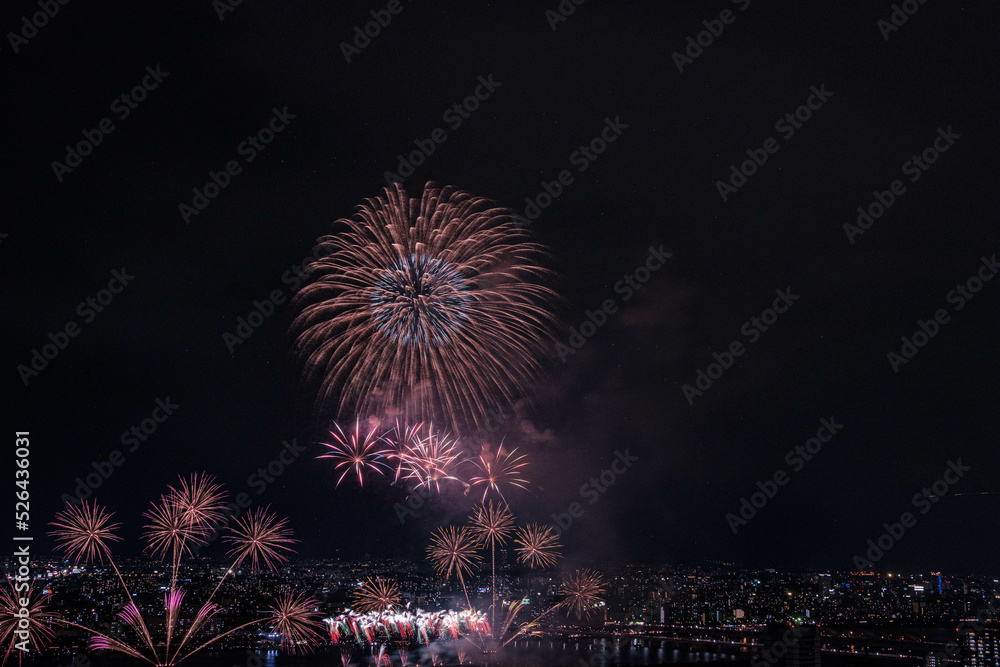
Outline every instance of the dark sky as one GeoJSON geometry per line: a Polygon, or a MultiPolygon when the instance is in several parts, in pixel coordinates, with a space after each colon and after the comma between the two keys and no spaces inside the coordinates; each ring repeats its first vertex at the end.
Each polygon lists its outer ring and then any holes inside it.
{"type": "MultiPolygon", "coordinates": [[[[231,353],[222,339],[273,289],[291,294],[283,275],[364,198],[378,195],[398,157],[441,127],[448,136],[404,184],[417,195],[426,181],[451,184],[518,210],[566,169],[574,179],[531,226],[550,250],[565,302],[560,340],[610,297],[620,309],[565,364],[555,357],[545,378],[501,430],[532,455],[534,492],[511,499],[520,520],[550,521],[578,501],[584,512],[564,534],[568,561],[619,560],[699,564],[711,558],[762,567],[854,569],[854,558],[908,510],[916,521],[875,566],[881,570],[996,572],[1000,495],[997,479],[999,280],[988,281],[968,300],[957,292],[996,253],[997,3],[904,3],[916,12],[885,38],[877,23],[893,14],[892,3],[710,2],[588,2],[551,27],[559,3],[408,2],[348,64],[341,47],[385,2],[242,3],[219,19],[217,5],[205,0],[179,8],[130,3],[68,3],[25,42],[3,45],[8,110],[0,270],[3,276],[5,429],[31,431],[31,532],[41,552],[53,546],[45,527],[77,482],[118,449],[125,458],[94,494],[137,536],[141,511],[180,474],[203,470],[290,518],[307,556],[420,555],[431,530],[467,508],[461,497],[438,501],[401,525],[393,508],[405,494],[384,485],[335,487],[331,462],[318,459],[317,424],[303,419],[286,352],[291,309],[286,301],[231,353]],[[725,516],[781,470],[788,480],[735,536],[725,516]],[[241,170],[204,210],[186,222],[178,208],[232,159],[241,170]],[[80,332],[26,385],[17,369],[72,321],[80,332]],[[673,255],[627,302],[613,287],[660,246],[673,255]],[[683,389],[737,340],[745,352],[690,404],[683,389]],[[119,439],[167,397],[180,407],[131,452],[119,439]],[[894,369],[888,357],[941,308],[946,321],[912,359],[894,369]],[[285,108],[294,117],[250,163],[237,147],[285,108]],[[306,450],[270,485],[249,478],[293,438],[306,450]],[[107,118],[115,128],[69,173],[52,166],[107,118]],[[476,90],[481,76],[500,84],[456,129],[442,115],[476,90]],[[626,450],[638,460],[603,494],[580,488],[626,450]],[[582,172],[574,152],[600,135],[607,119],[618,120],[621,134],[582,172]],[[813,436],[824,418],[844,425],[810,462],[785,456],[813,436]],[[889,210],[853,239],[844,229],[899,179],[889,210]],[[77,309],[123,270],[135,278],[99,314],[77,309]],[[717,185],[749,152],[768,159],[724,200],[717,185]],[[959,460],[969,468],[932,504],[912,499],[959,460]],[[798,297],[764,332],[751,330],[778,290],[798,297]],[[133,110],[113,102],[145,80],[151,88],[133,110]],[[709,28],[722,32],[699,52],[686,41],[709,28]],[[937,142],[925,170],[905,165],[937,142]],[[676,51],[696,54],[678,70],[676,51]],[[778,121],[799,110],[798,128],[778,121]]],[[[17,32],[39,6],[21,0],[11,5],[3,29],[17,32]]],[[[13,469],[13,446],[2,469],[13,469]]]]}

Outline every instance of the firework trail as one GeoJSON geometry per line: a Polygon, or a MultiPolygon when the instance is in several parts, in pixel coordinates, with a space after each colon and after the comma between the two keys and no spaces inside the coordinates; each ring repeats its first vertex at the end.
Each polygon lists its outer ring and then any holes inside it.
{"type": "Polygon", "coordinates": [[[479,542],[490,549],[491,555],[491,591],[492,601],[490,609],[492,626],[496,627],[495,611],[496,607],[496,546],[505,546],[514,529],[514,517],[506,507],[497,505],[490,501],[489,503],[478,506],[474,511],[471,520],[470,532],[479,542]]]}
{"type": "Polygon", "coordinates": [[[14,579],[7,577],[8,586],[4,587],[0,593],[0,645],[5,646],[2,663],[5,664],[12,651],[17,650],[19,665],[26,652],[16,648],[17,643],[26,647],[30,645],[36,652],[41,652],[54,635],[50,626],[58,621],[58,614],[46,610],[50,595],[35,590],[33,581],[26,591],[16,591],[14,579]],[[21,599],[27,599],[28,618],[18,617],[21,607],[21,599]]]}
{"type": "Polygon", "coordinates": [[[440,189],[427,184],[420,199],[413,198],[398,184],[378,197],[364,201],[353,218],[337,221],[345,230],[319,240],[320,245],[334,251],[310,265],[310,282],[295,296],[297,314],[290,330],[306,386],[317,386],[316,411],[330,406],[339,416],[383,417],[393,412],[409,422],[435,421],[448,423],[456,433],[468,426],[482,426],[488,412],[515,402],[540,375],[542,360],[552,355],[555,293],[540,283],[552,276],[540,263],[547,253],[519,223],[513,212],[450,186],[440,189]]]}
{"type": "Polygon", "coordinates": [[[335,469],[343,471],[337,481],[337,487],[349,473],[354,472],[357,477],[359,486],[363,486],[365,472],[382,474],[391,467],[381,461],[388,452],[384,448],[384,435],[376,435],[378,429],[373,427],[366,432],[361,429],[360,422],[356,420],[354,429],[347,434],[336,422],[330,432],[333,443],[321,443],[330,450],[318,458],[332,458],[337,462],[335,469]]]}
{"type": "Polygon", "coordinates": [[[525,467],[527,463],[525,455],[515,456],[517,448],[505,453],[502,444],[492,456],[489,451],[488,446],[484,444],[483,449],[478,458],[471,460],[477,472],[469,481],[470,491],[479,486],[483,486],[483,494],[480,502],[484,502],[491,491],[495,492],[503,502],[507,504],[501,488],[506,485],[528,490],[528,480],[522,477],[521,468],[525,467]]]}
{"type": "Polygon", "coordinates": [[[401,595],[398,586],[395,581],[378,579],[373,580],[369,577],[355,594],[355,606],[361,613],[380,612],[393,609],[398,606],[401,599],[401,595]]]}
{"type": "Polygon", "coordinates": [[[288,545],[294,542],[284,522],[264,508],[250,513],[227,529],[231,534],[224,538],[234,544],[229,554],[235,560],[190,622],[182,623],[179,617],[186,592],[177,587],[177,574],[182,558],[193,553],[193,547],[206,543],[212,527],[222,516],[225,494],[210,476],[194,474],[174,487],[143,515],[151,522],[145,526],[146,549],[154,555],[171,562],[170,586],[164,596],[163,614],[165,637],[161,644],[154,639],[111,554],[107,543],[118,539],[112,532],[118,525],[110,523],[110,514],[96,504],[71,506],[56,515],[53,525],[58,548],[78,562],[109,562],[130,601],[117,616],[135,632],[139,640],[137,645],[72,622],[59,620],[60,624],[80,629],[90,634],[92,648],[119,652],[160,667],[175,665],[230,634],[254,625],[270,621],[280,636],[283,647],[291,650],[318,637],[316,628],[320,626],[311,609],[316,605],[313,600],[287,594],[279,597],[271,616],[248,622],[183,651],[220,609],[212,600],[222,583],[235,567],[247,563],[253,572],[263,565],[273,570],[288,560],[283,552],[292,550],[288,545]],[[178,644],[172,648],[174,634],[186,626],[178,644]]]}

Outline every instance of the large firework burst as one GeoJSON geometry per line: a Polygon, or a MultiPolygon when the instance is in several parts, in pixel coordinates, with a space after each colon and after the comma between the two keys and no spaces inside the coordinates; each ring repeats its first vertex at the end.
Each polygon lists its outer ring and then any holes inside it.
{"type": "Polygon", "coordinates": [[[346,229],[319,242],[333,252],[310,265],[310,281],[294,299],[298,313],[291,329],[296,354],[304,366],[306,384],[319,387],[316,409],[331,408],[339,415],[378,416],[394,413],[411,422],[432,420],[447,423],[458,433],[468,426],[482,426],[489,410],[510,406],[540,374],[542,360],[552,353],[555,293],[541,283],[552,276],[540,263],[546,255],[511,211],[450,186],[440,189],[428,183],[421,198],[411,198],[399,184],[379,197],[365,200],[354,217],[337,221],[346,229]]]}

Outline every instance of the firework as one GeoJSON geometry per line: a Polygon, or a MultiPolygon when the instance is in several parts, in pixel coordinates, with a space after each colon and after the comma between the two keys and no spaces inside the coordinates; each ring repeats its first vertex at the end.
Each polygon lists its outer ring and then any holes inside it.
{"type": "Polygon", "coordinates": [[[248,559],[253,570],[263,565],[272,570],[276,570],[278,565],[285,563],[288,559],[282,552],[291,550],[290,544],[296,542],[292,537],[292,531],[287,527],[287,519],[280,519],[267,508],[257,508],[236,521],[236,526],[229,528],[233,534],[224,538],[234,544],[228,555],[236,557],[234,566],[238,566],[248,559]]]}
{"type": "Polygon", "coordinates": [[[480,557],[477,551],[477,543],[468,528],[445,527],[438,530],[432,537],[431,544],[428,548],[428,556],[439,575],[449,579],[453,574],[461,578],[465,574],[471,574],[480,557]]]}
{"type": "Polygon", "coordinates": [[[373,427],[365,433],[361,428],[357,420],[354,428],[348,435],[338,424],[334,424],[334,429],[330,431],[333,443],[321,443],[330,450],[318,458],[331,458],[337,461],[335,469],[343,471],[337,481],[337,487],[352,470],[357,476],[359,486],[363,485],[365,472],[384,474],[384,469],[391,468],[381,461],[386,453],[383,448],[383,437],[376,434],[377,429],[373,427]]]}
{"type": "Polygon", "coordinates": [[[554,566],[559,558],[558,550],[560,546],[558,538],[551,526],[543,526],[533,523],[523,528],[518,528],[514,541],[519,562],[526,563],[532,568],[537,567],[545,568],[554,566]]]}
{"type": "Polygon", "coordinates": [[[414,482],[416,488],[425,487],[440,493],[442,482],[451,481],[462,483],[454,474],[454,467],[464,462],[458,441],[447,434],[435,431],[433,424],[425,426],[421,423],[415,426],[403,427],[397,425],[393,432],[397,435],[390,440],[394,446],[390,456],[398,460],[396,478],[414,482]]]}
{"type": "Polygon", "coordinates": [[[90,504],[85,500],[78,505],[70,506],[57,514],[52,524],[58,529],[49,533],[57,539],[57,548],[73,555],[75,563],[103,562],[105,557],[111,557],[108,542],[121,540],[111,532],[120,527],[118,523],[111,523],[112,514],[95,503],[90,504]]]}
{"type": "Polygon", "coordinates": [[[307,597],[302,593],[284,593],[279,596],[275,605],[271,608],[272,631],[277,632],[280,637],[282,647],[291,653],[303,649],[308,650],[311,644],[315,643],[320,637],[321,623],[319,619],[319,614],[314,611],[317,603],[314,599],[307,597]]]}
{"type": "Polygon", "coordinates": [[[395,581],[378,579],[373,580],[369,578],[355,594],[355,607],[363,613],[391,610],[399,605],[401,597],[398,587],[395,581]]]}
{"type": "Polygon", "coordinates": [[[54,636],[50,626],[58,620],[58,615],[46,610],[49,595],[35,590],[33,582],[26,591],[15,591],[14,579],[7,577],[7,585],[0,593],[0,646],[4,646],[3,663],[7,661],[12,651],[16,650],[19,658],[26,653],[15,646],[19,644],[27,649],[29,645],[37,652],[41,652],[47,643],[54,636]],[[19,622],[24,618],[18,616],[22,606],[26,607],[29,615],[26,620],[27,627],[19,627],[19,622]],[[27,600],[27,605],[21,605],[21,600],[27,600]]]}
{"type": "Polygon", "coordinates": [[[478,473],[469,480],[470,490],[480,486],[484,487],[481,502],[486,500],[487,495],[492,491],[496,493],[504,503],[507,503],[502,491],[502,487],[507,485],[527,490],[528,481],[522,477],[521,468],[525,467],[527,463],[525,455],[515,456],[517,448],[505,453],[501,445],[494,454],[490,454],[488,448],[485,444],[478,458],[471,460],[478,473]]]}
{"type": "Polygon", "coordinates": [[[593,570],[578,570],[568,576],[563,585],[562,593],[567,597],[560,604],[579,619],[589,617],[595,606],[599,603],[604,592],[602,576],[593,570]]]}
{"type": "Polygon", "coordinates": [[[514,530],[514,517],[505,506],[496,505],[491,501],[475,508],[470,522],[471,526],[470,530],[473,535],[481,543],[492,548],[498,545],[503,546],[514,530]]]}
{"type": "Polygon", "coordinates": [[[546,255],[511,211],[452,187],[439,189],[427,184],[420,200],[411,198],[399,184],[376,199],[365,200],[354,217],[337,221],[345,230],[320,240],[320,247],[333,251],[310,265],[310,281],[293,301],[298,312],[291,329],[296,353],[303,365],[305,384],[318,384],[317,410],[330,406],[340,415],[383,416],[393,411],[407,421],[446,420],[457,433],[467,425],[482,426],[488,412],[516,401],[540,374],[542,360],[552,354],[555,292],[539,283],[552,275],[538,264],[546,255]]]}
{"type": "Polygon", "coordinates": [[[59,624],[83,630],[91,636],[91,648],[118,652],[160,667],[175,665],[232,633],[271,620],[285,647],[295,649],[317,638],[312,600],[287,594],[279,597],[272,616],[249,621],[194,646],[194,640],[220,608],[212,600],[226,578],[238,565],[248,563],[252,571],[264,565],[272,569],[287,559],[282,552],[290,550],[291,532],[284,522],[265,509],[258,509],[236,523],[227,539],[235,544],[229,554],[236,559],[192,618],[183,622],[180,617],[186,593],[176,585],[182,556],[193,554],[193,547],[205,544],[212,525],[222,519],[223,493],[211,477],[196,474],[172,487],[144,515],[149,521],[143,535],[149,552],[172,561],[170,581],[163,598],[163,610],[155,613],[166,637],[155,640],[106,543],[115,539],[109,513],[95,505],[82,504],[59,513],[53,523],[60,548],[76,560],[107,562],[112,566],[129,601],[118,615],[119,619],[136,634],[138,644],[62,619],[57,620],[59,624]]]}

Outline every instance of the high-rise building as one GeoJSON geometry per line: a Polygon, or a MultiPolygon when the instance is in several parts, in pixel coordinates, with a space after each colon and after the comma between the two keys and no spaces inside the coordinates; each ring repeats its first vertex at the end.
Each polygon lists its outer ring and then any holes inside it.
{"type": "Polygon", "coordinates": [[[1000,666],[1000,629],[994,627],[977,630],[968,630],[963,634],[961,643],[963,663],[963,667],[991,667],[1000,666]]]}
{"type": "Polygon", "coordinates": [[[789,646],[789,650],[786,660],[787,667],[820,667],[821,657],[821,638],[819,630],[816,626],[800,626],[796,629],[801,631],[797,641],[789,646]]]}

